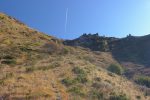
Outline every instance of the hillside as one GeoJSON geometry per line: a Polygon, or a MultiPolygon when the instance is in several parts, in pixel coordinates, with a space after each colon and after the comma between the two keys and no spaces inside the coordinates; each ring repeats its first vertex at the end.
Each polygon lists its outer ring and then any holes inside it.
{"type": "Polygon", "coordinates": [[[137,37],[133,36],[129,36],[127,37],[114,42],[111,44],[115,45],[112,51],[118,60],[123,61],[129,61],[141,64],[146,65],[144,66],[149,67],[150,63],[149,58],[150,60],[150,35],[145,36],[137,37]]]}
{"type": "MultiPolygon", "coordinates": [[[[144,90],[134,83],[130,81],[124,77],[110,72],[105,69],[112,64],[120,65],[113,57],[110,52],[106,52],[92,51],[88,49],[80,47],[73,47],[64,45],[63,41],[51,36],[49,36],[30,28],[24,24],[17,20],[11,17],[4,14],[0,13],[0,74],[0,99],[5,100],[139,100],[149,100],[149,96],[146,95],[144,90]]],[[[112,38],[111,41],[117,40],[112,38]]]]}
{"type": "Polygon", "coordinates": [[[127,74],[137,74],[137,73],[146,75],[150,76],[150,60],[149,62],[150,56],[150,35],[143,36],[139,37],[128,35],[127,37],[123,38],[119,38],[109,37],[99,36],[98,33],[96,34],[84,34],[78,38],[73,40],[68,40],[64,41],[64,44],[72,46],[79,46],[91,49],[93,51],[111,52],[114,58],[120,63],[127,69],[132,73],[127,72],[129,73],[127,74]]]}
{"type": "Polygon", "coordinates": [[[99,36],[97,32],[96,34],[84,34],[78,38],[73,40],[68,40],[64,41],[64,44],[74,46],[80,46],[88,48],[94,51],[107,51],[112,52],[113,56],[117,57],[115,58],[122,62],[132,62],[142,64],[148,67],[149,67],[150,63],[149,59],[150,55],[150,35],[143,36],[139,37],[133,36],[130,35],[124,38],[107,37],[103,36],[99,36]]]}

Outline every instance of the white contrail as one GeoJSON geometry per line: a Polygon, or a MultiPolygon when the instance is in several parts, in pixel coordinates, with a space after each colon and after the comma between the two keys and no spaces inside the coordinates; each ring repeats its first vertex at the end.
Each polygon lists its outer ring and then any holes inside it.
{"type": "Polygon", "coordinates": [[[68,16],[68,7],[66,10],[66,15],[65,28],[65,34],[67,32],[67,28],[68,16]]]}

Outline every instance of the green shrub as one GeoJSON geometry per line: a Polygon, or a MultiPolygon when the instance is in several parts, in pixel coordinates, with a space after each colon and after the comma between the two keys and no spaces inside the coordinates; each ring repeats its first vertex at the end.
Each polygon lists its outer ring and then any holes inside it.
{"type": "Polygon", "coordinates": [[[104,100],[104,94],[96,90],[92,90],[91,93],[91,95],[93,99],[104,100]]]}
{"type": "Polygon", "coordinates": [[[88,80],[85,74],[80,74],[82,75],[78,75],[76,79],[75,77],[75,80],[81,83],[86,83],[88,80]]]}
{"type": "Polygon", "coordinates": [[[123,74],[123,68],[121,66],[113,64],[112,64],[108,67],[108,71],[112,72],[119,75],[123,74]]]}
{"type": "Polygon", "coordinates": [[[13,77],[15,75],[12,73],[7,73],[5,77],[5,79],[7,79],[13,77]]]}
{"type": "Polygon", "coordinates": [[[8,65],[12,64],[16,64],[16,62],[15,58],[9,55],[5,55],[5,56],[1,58],[4,59],[0,62],[3,64],[8,64],[8,65]]]}
{"type": "Polygon", "coordinates": [[[0,85],[4,85],[4,80],[2,79],[0,79],[0,85]]]}
{"type": "Polygon", "coordinates": [[[75,67],[75,69],[74,67],[72,71],[76,74],[77,74],[77,77],[73,78],[75,79],[66,78],[62,80],[62,83],[66,85],[67,86],[73,85],[77,83],[86,83],[88,81],[87,76],[87,75],[84,70],[79,68],[80,67],[75,67]]]}
{"type": "Polygon", "coordinates": [[[27,52],[31,50],[29,48],[24,46],[25,47],[21,46],[23,47],[20,47],[20,50],[24,52],[27,52]]]}
{"type": "Polygon", "coordinates": [[[66,85],[67,86],[68,86],[72,85],[76,83],[76,80],[70,79],[71,78],[66,78],[62,80],[62,83],[66,85]]]}
{"type": "Polygon", "coordinates": [[[74,67],[72,71],[76,74],[85,74],[85,71],[82,69],[78,67],[74,67]]]}
{"type": "Polygon", "coordinates": [[[146,76],[140,76],[136,78],[135,81],[136,83],[147,87],[150,88],[150,77],[146,76]]]}
{"type": "Polygon", "coordinates": [[[12,64],[16,64],[16,60],[12,59],[11,60],[7,59],[8,60],[4,60],[0,63],[5,64],[11,65],[12,64]]]}
{"type": "Polygon", "coordinates": [[[78,87],[74,86],[76,87],[72,87],[72,88],[68,90],[68,92],[72,92],[72,93],[77,95],[84,96],[84,91],[83,93],[82,88],[78,87]]]}
{"type": "Polygon", "coordinates": [[[65,47],[64,47],[62,51],[63,54],[68,54],[69,53],[69,49],[65,47]]]}
{"type": "Polygon", "coordinates": [[[78,67],[74,67],[72,71],[76,74],[77,74],[77,78],[76,76],[75,80],[81,83],[86,83],[88,81],[86,72],[82,69],[78,67]]]}
{"type": "Polygon", "coordinates": [[[11,78],[15,75],[12,73],[6,73],[4,77],[0,79],[0,85],[4,85],[4,81],[7,79],[11,78]]]}
{"type": "Polygon", "coordinates": [[[0,18],[1,20],[5,18],[4,16],[0,16],[0,18]]]}
{"type": "Polygon", "coordinates": [[[110,100],[131,100],[125,95],[112,95],[114,96],[110,96],[110,100]]]}

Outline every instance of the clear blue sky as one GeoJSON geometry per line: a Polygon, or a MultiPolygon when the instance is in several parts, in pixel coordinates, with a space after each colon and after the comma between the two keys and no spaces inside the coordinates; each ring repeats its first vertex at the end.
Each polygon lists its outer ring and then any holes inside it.
{"type": "Polygon", "coordinates": [[[75,38],[79,36],[83,33],[94,33],[98,32],[102,35],[110,36],[123,37],[130,33],[134,35],[145,35],[150,33],[150,0],[0,0],[0,12],[3,12],[20,20],[29,26],[45,33],[61,38],[70,39],[75,38]],[[68,11],[68,15],[67,32],[65,32],[65,25],[66,11],[67,7],[69,9],[68,11]]]}

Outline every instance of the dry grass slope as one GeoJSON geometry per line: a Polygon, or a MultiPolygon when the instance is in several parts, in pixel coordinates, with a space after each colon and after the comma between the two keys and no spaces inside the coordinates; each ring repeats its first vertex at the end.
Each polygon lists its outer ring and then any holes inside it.
{"type": "Polygon", "coordinates": [[[119,64],[113,58],[110,53],[98,52],[93,52],[87,49],[82,48],[78,47],[74,47],[64,46],[59,39],[49,36],[29,28],[25,25],[14,19],[4,14],[0,14],[0,60],[0,99],[9,100],[112,100],[117,97],[126,98],[122,100],[149,100],[148,96],[146,97],[142,91],[136,85],[125,78],[109,72],[105,69],[111,64],[119,64]]]}

